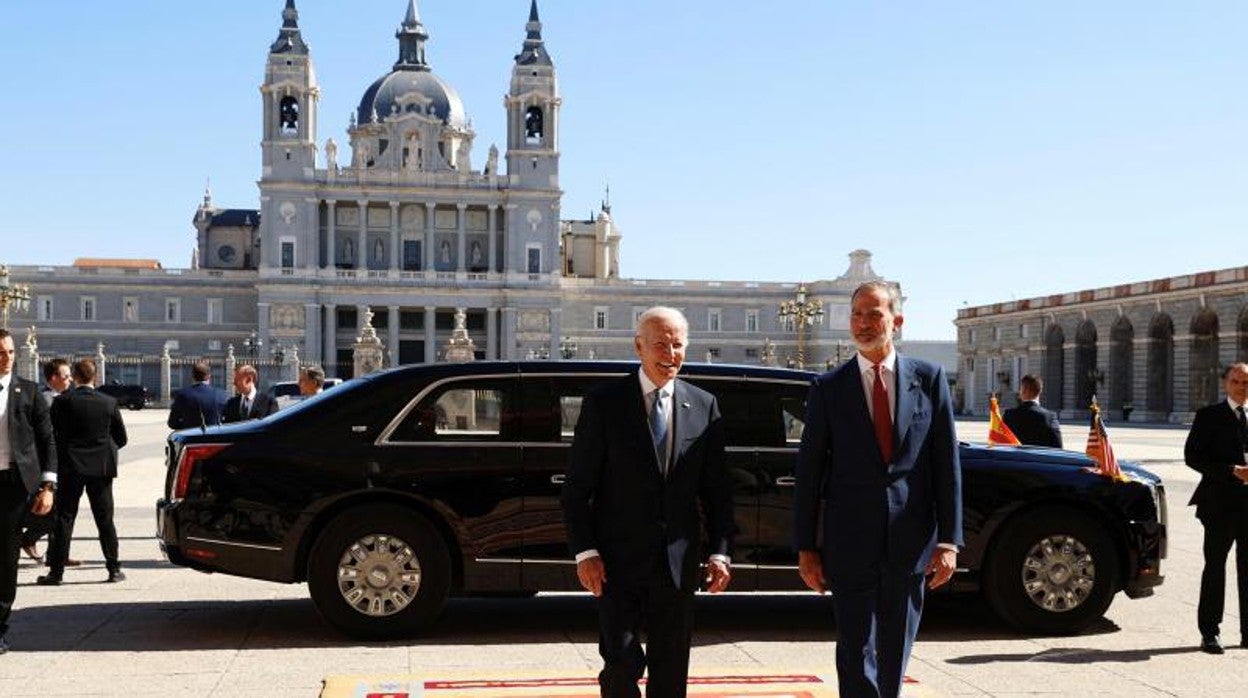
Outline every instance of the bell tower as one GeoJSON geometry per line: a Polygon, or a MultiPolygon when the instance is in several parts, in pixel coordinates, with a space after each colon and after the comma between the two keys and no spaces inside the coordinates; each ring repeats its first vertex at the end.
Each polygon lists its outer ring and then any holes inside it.
{"type": "Polygon", "coordinates": [[[271,46],[267,60],[264,82],[260,89],[263,101],[263,180],[278,181],[312,180],[315,163],[316,116],[319,93],[308,46],[303,40],[298,24],[298,13],[294,0],[287,0],[282,15],[283,22],[278,36],[271,46]]]}
{"type": "Polygon", "coordinates": [[[508,128],[507,166],[514,185],[539,189],[558,189],[558,135],[559,123],[558,112],[561,105],[553,62],[544,44],[536,0],[532,0],[529,19],[526,25],[526,37],[521,51],[515,58],[509,92],[505,99],[508,128]]]}

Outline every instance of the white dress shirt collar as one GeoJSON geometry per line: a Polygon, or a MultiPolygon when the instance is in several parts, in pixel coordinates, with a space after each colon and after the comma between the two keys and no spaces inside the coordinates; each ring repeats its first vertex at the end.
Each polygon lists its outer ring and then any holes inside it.
{"type": "MultiPolygon", "coordinates": [[[[880,363],[884,371],[895,374],[896,368],[897,355],[895,349],[891,349],[885,357],[880,363]]],[[[856,357],[860,373],[873,373],[875,364],[860,353],[857,353],[856,357]]]]}

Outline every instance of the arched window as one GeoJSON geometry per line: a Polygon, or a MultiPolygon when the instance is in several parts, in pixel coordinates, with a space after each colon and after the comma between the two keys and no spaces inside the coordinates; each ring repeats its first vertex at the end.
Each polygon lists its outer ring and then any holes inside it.
{"type": "Polygon", "coordinates": [[[1117,411],[1129,406],[1133,407],[1133,392],[1134,328],[1126,316],[1120,316],[1111,329],[1109,371],[1109,389],[1107,406],[1111,409],[1117,411]]]}
{"type": "Polygon", "coordinates": [[[1060,325],[1053,324],[1048,329],[1045,340],[1044,379],[1045,388],[1050,397],[1049,402],[1054,409],[1060,410],[1065,405],[1064,386],[1064,332],[1060,325]]]}
{"type": "Polygon", "coordinates": [[[544,119],[542,109],[536,106],[529,106],[525,113],[525,135],[526,143],[539,143],[543,142],[544,136],[544,119]]]}
{"type": "Polygon", "coordinates": [[[299,127],[299,103],[294,97],[286,96],[280,101],[279,124],[281,133],[286,134],[297,134],[299,127]]]}
{"type": "Polygon", "coordinates": [[[1075,408],[1079,410],[1089,410],[1094,395],[1098,392],[1098,385],[1103,376],[1097,364],[1097,333],[1095,325],[1089,320],[1085,320],[1078,327],[1076,333],[1075,360],[1076,400],[1075,408]]]}
{"type": "Polygon", "coordinates": [[[1201,406],[1215,402],[1218,398],[1220,387],[1220,374],[1218,358],[1218,336],[1219,324],[1217,314],[1206,307],[1193,318],[1190,329],[1191,335],[1189,384],[1190,388],[1190,409],[1194,410],[1201,406]]]}
{"type": "Polygon", "coordinates": [[[1147,409],[1152,412],[1161,413],[1154,417],[1164,419],[1173,409],[1173,343],[1174,329],[1173,322],[1168,315],[1161,313],[1154,317],[1149,328],[1146,387],[1147,409]]]}

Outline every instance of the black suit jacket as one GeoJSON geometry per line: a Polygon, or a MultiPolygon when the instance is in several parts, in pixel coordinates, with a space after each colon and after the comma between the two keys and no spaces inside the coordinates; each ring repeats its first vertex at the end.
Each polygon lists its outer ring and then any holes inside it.
{"type": "Polygon", "coordinates": [[[197,383],[179,390],[174,395],[167,424],[172,430],[214,425],[220,424],[227,399],[225,392],[207,383],[197,383]]]}
{"type": "Polygon", "coordinates": [[[663,549],[676,588],[692,591],[698,580],[697,568],[701,559],[699,503],[705,516],[709,554],[730,555],[735,530],[731,485],[725,465],[723,424],[713,395],[678,379],[674,382],[672,402],[673,416],[672,456],[666,480],[659,470],[638,375],[633,374],[600,387],[585,397],[575,431],[562,498],[563,511],[572,555],[595,548],[603,559],[608,583],[615,585],[644,584],[663,549]]]}
{"type": "Polygon", "coordinates": [[[56,397],[51,408],[52,422],[57,438],[58,461],[62,470],[71,470],[82,476],[113,478],[117,477],[118,449],[127,444],[127,433],[116,400],[87,386],[78,386],[56,397]]]}
{"type": "Polygon", "coordinates": [[[1189,503],[1196,506],[1198,518],[1204,519],[1235,511],[1242,512],[1248,511],[1248,487],[1233,475],[1233,466],[1245,464],[1244,445],[1237,416],[1228,403],[1224,400],[1198,410],[1187,438],[1184,451],[1186,465],[1201,473],[1201,479],[1189,503]]]}
{"type": "Polygon", "coordinates": [[[278,405],[275,399],[264,392],[257,390],[255,398],[250,406],[248,414],[240,415],[241,401],[241,396],[235,395],[227,401],[222,414],[222,423],[229,423],[253,419],[260,419],[268,416],[278,411],[278,405]]]}
{"type": "Polygon", "coordinates": [[[897,574],[922,574],[938,542],[963,546],[960,457],[947,381],[939,365],[898,355],[892,463],[885,463],[876,438],[856,357],[816,379],[809,392],[806,420],[797,464],[794,512],[794,547],[798,550],[820,550],[828,578],[878,567],[897,574]]]}
{"type": "Polygon", "coordinates": [[[1005,411],[1002,418],[1006,425],[1018,438],[1022,444],[1062,448],[1062,439],[1057,414],[1042,407],[1035,401],[1027,401],[1005,411]]]}
{"type": "Polygon", "coordinates": [[[23,482],[28,492],[34,492],[42,479],[42,472],[55,473],[57,469],[57,453],[48,403],[41,393],[40,387],[35,383],[13,375],[5,392],[0,398],[7,399],[6,416],[12,462],[16,464],[23,482]]]}

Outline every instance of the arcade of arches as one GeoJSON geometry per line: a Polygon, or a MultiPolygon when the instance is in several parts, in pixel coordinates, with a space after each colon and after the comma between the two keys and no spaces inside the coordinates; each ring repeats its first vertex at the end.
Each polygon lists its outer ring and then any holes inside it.
{"type": "Polygon", "coordinates": [[[1248,361],[1248,271],[1245,267],[1053,296],[963,309],[957,318],[959,366],[954,392],[962,413],[986,415],[990,394],[998,394],[1003,408],[1015,404],[1018,381],[1026,373],[1039,374],[1045,383],[1041,402],[1067,418],[1086,417],[1094,395],[1107,420],[1187,423],[1196,409],[1222,398],[1221,375],[1226,366],[1237,361],[1248,361]]]}

